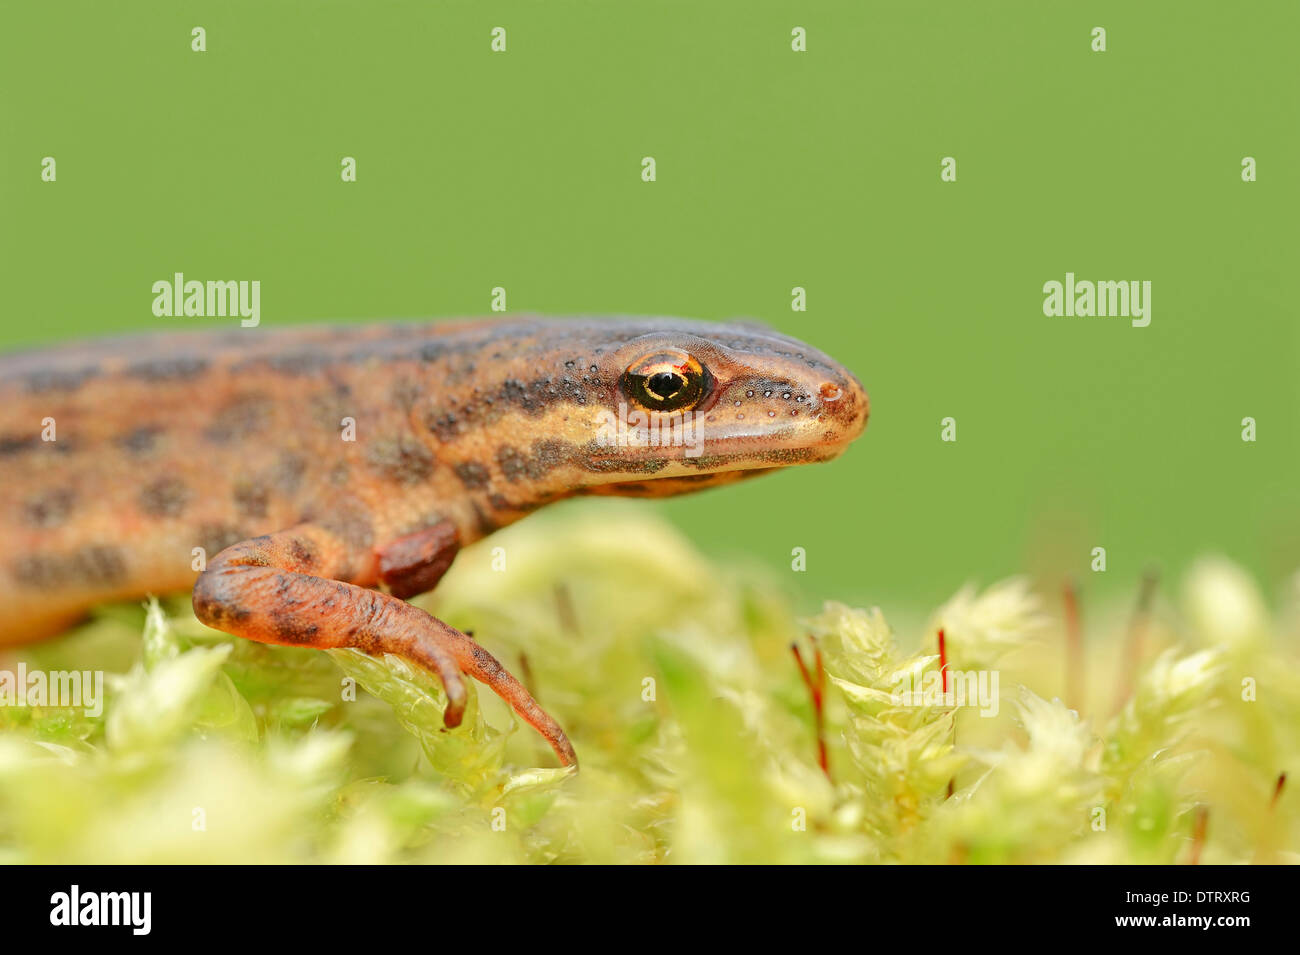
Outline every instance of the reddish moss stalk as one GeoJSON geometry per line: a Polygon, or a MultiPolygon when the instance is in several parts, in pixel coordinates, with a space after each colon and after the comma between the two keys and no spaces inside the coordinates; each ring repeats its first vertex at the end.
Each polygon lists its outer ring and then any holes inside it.
{"type": "Polygon", "coordinates": [[[945,630],[941,627],[938,631],[938,642],[941,672],[943,683],[943,691],[946,697],[950,690],[946,645],[945,630]]]}
{"type": "MultiPolygon", "coordinates": [[[[938,641],[943,692],[946,700],[950,690],[950,676],[948,670],[945,630],[941,627],[938,631],[938,641]]],[[[955,792],[955,778],[950,778],[947,785],[946,797],[950,798],[955,792]]],[[[954,714],[952,742],[955,746],[956,739],[956,726],[954,714]]]]}
{"type": "Polygon", "coordinates": [[[579,625],[576,611],[569,588],[565,582],[558,582],[554,589],[558,618],[563,631],[575,638],[581,639],[582,635],[579,625]]]}
{"type": "Polygon", "coordinates": [[[1278,820],[1277,807],[1285,787],[1288,774],[1284,771],[1278,775],[1268,805],[1268,810],[1261,822],[1255,854],[1252,860],[1254,864],[1277,864],[1278,840],[1281,825],[1285,825],[1278,820]]]}
{"type": "Polygon", "coordinates": [[[832,778],[829,767],[828,751],[825,738],[824,695],[826,683],[826,674],[823,658],[815,637],[809,636],[813,649],[813,665],[812,670],[806,665],[797,643],[792,643],[791,648],[802,679],[809,691],[813,705],[818,758],[818,763],[828,780],[832,778]]]}

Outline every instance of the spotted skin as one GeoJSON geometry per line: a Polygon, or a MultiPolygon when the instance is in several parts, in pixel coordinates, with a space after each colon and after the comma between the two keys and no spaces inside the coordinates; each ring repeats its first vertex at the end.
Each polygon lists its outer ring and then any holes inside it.
{"type": "Polygon", "coordinates": [[[563,763],[577,762],[565,734],[501,665],[473,640],[402,600],[434,587],[460,548],[556,499],[582,494],[664,496],[732,482],[778,468],[834,458],[863,431],[868,399],[854,375],[812,347],[758,326],[641,318],[527,319],[213,331],[124,337],[0,357],[0,645],[57,634],[100,602],[192,588],[195,613],[210,626],[260,642],[398,653],[436,672],[448,690],[447,724],[458,723],[464,700],[463,673],[487,683],[547,738],[563,763]],[[671,369],[700,366],[708,386],[682,410],[693,415],[695,443],[611,440],[621,425],[676,426],[673,412],[648,406],[657,396],[631,390],[627,373],[666,353],[671,369]]]}

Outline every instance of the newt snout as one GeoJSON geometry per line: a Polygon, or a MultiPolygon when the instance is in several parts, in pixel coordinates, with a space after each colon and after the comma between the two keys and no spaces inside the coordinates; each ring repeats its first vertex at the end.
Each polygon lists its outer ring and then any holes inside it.
{"type": "Polygon", "coordinates": [[[866,428],[869,400],[859,380],[844,366],[802,342],[749,324],[717,326],[693,326],[636,336],[615,348],[600,367],[619,385],[581,425],[568,427],[599,431],[612,414],[629,437],[615,446],[599,441],[590,443],[586,468],[594,474],[570,477],[570,482],[586,492],[661,496],[734,480],[777,467],[830,460],[844,451],[866,428]]]}

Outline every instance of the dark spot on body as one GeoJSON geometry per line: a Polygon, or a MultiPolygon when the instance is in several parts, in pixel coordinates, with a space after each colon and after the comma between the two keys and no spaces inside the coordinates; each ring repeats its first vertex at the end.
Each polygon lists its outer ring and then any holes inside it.
{"type": "Polygon", "coordinates": [[[365,452],[367,464],[376,473],[387,479],[403,485],[414,485],[426,480],[434,471],[434,458],[430,449],[411,435],[380,437],[369,443],[365,452]]]}
{"type": "Polygon", "coordinates": [[[255,434],[267,425],[274,404],[268,396],[257,394],[250,394],[235,398],[217,411],[205,433],[208,439],[217,443],[228,443],[255,434]]]}
{"type": "Polygon", "coordinates": [[[125,374],[130,377],[148,381],[161,381],[183,379],[195,376],[207,370],[209,363],[206,359],[191,357],[151,359],[135,363],[127,367],[125,374]]]}
{"type": "Polygon", "coordinates": [[[476,462],[463,462],[455,466],[455,472],[464,486],[468,489],[480,489],[487,486],[489,478],[489,472],[484,466],[476,462]]]}
{"type": "Polygon", "coordinates": [[[496,396],[498,401],[508,406],[516,407],[533,416],[539,415],[545,411],[548,406],[562,395],[551,378],[540,378],[528,383],[512,378],[503,382],[496,396]]]}
{"type": "Polygon", "coordinates": [[[575,447],[572,443],[555,439],[547,439],[533,443],[533,449],[530,476],[534,478],[540,478],[556,468],[569,463],[576,457],[577,452],[575,447]]]}
{"type": "Polygon", "coordinates": [[[498,529],[500,525],[486,513],[478,502],[472,500],[471,505],[475,515],[477,529],[482,536],[486,536],[498,529]]]}
{"type": "Polygon", "coordinates": [[[131,454],[144,454],[154,449],[162,429],[154,426],[141,426],[119,436],[116,440],[116,444],[121,448],[131,454]]]}
{"type": "Polygon", "coordinates": [[[417,354],[421,360],[428,362],[437,361],[451,353],[451,350],[447,344],[443,342],[430,342],[420,348],[417,354]]]}
{"type": "Polygon", "coordinates": [[[425,416],[425,425],[438,439],[444,442],[450,442],[458,436],[460,430],[456,416],[449,412],[439,412],[435,410],[429,410],[425,416]]]}
{"type": "Polygon", "coordinates": [[[251,617],[251,611],[238,603],[235,595],[229,591],[225,578],[204,574],[197,581],[192,594],[192,605],[197,617],[206,624],[218,629],[235,628],[251,617]]]}
{"type": "Polygon", "coordinates": [[[510,446],[504,446],[498,452],[497,459],[506,480],[513,483],[523,478],[538,480],[556,468],[572,462],[578,455],[576,447],[569,442],[550,439],[533,443],[530,453],[524,453],[510,446]]]}
{"type": "Polygon", "coordinates": [[[313,643],[319,631],[319,625],[312,623],[307,623],[296,620],[292,615],[286,615],[275,618],[274,627],[277,637],[285,643],[290,644],[308,644],[313,643]]]}
{"type": "MultiPolygon", "coordinates": [[[[713,455],[684,458],[682,463],[695,469],[715,471],[742,472],[747,477],[762,473],[768,469],[762,468],[748,468],[740,469],[736,467],[737,462],[761,462],[775,466],[785,466],[819,460],[819,451],[815,448],[777,448],[731,455],[713,455]]],[[[687,481],[688,477],[684,476],[673,480],[687,481]]]]}
{"type": "Polygon", "coordinates": [[[61,525],[73,510],[76,502],[76,494],[71,488],[52,488],[31,495],[24,503],[24,516],[27,523],[33,527],[49,528],[61,525]]]}
{"type": "Polygon", "coordinates": [[[475,659],[476,665],[483,674],[482,678],[486,681],[494,678],[503,672],[503,667],[489,652],[477,644],[473,644],[472,653],[475,659]]]}
{"type": "Polygon", "coordinates": [[[33,435],[28,436],[22,435],[1,435],[0,440],[0,457],[12,455],[22,452],[33,450],[41,443],[37,437],[33,435]]]}
{"type": "Polygon", "coordinates": [[[73,555],[74,562],[86,577],[87,581],[107,586],[115,586],[126,580],[126,559],[120,547],[114,547],[109,544],[98,544],[98,546],[84,547],[73,555]]]}
{"type": "Polygon", "coordinates": [[[190,496],[189,490],[183,482],[177,478],[168,476],[154,481],[142,488],[138,497],[138,506],[144,514],[155,517],[175,517],[183,512],[190,496]]]}
{"type": "Polygon", "coordinates": [[[295,536],[289,543],[289,555],[294,562],[297,569],[309,570],[316,565],[316,553],[311,542],[295,536]]]}
{"type": "Polygon", "coordinates": [[[77,389],[86,382],[99,376],[101,372],[98,367],[93,365],[75,369],[45,369],[30,373],[23,379],[28,391],[34,393],[53,391],[69,391],[77,389]]]}
{"type": "Polygon", "coordinates": [[[10,569],[11,575],[21,585],[27,587],[53,587],[61,583],[64,572],[64,561],[54,555],[40,553],[23,555],[14,560],[10,569]]]}
{"type": "Polygon", "coordinates": [[[668,459],[624,459],[616,457],[610,458],[593,457],[584,459],[583,465],[586,469],[600,473],[620,473],[653,474],[665,468],[669,463],[668,459]]]}
{"type": "Polygon", "coordinates": [[[527,476],[527,458],[516,449],[508,446],[504,446],[498,451],[497,459],[503,475],[506,480],[513,483],[527,476]]]}
{"type": "Polygon", "coordinates": [[[15,560],[10,570],[17,581],[26,586],[45,588],[98,586],[115,587],[125,582],[127,574],[126,559],[121,549],[111,545],[90,545],[74,552],[57,554],[45,553],[28,554],[15,560]]]}
{"type": "Polygon", "coordinates": [[[324,514],[315,520],[316,525],[337,538],[344,546],[349,556],[363,555],[368,553],[374,544],[374,529],[368,513],[360,505],[343,503],[330,509],[324,514]]]}
{"type": "Polygon", "coordinates": [[[256,480],[242,479],[235,484],[232,494],[232,499],[238,512],[242,516],[252,518],[263,518],[267,516],[270,493],[265,483],[256,480]]]}
{"type": "Polygon", "coordinates": [[[201,547],[209,559],[221,551],[245,539],[248,535],[245,529],[231,525],[216,523],[201,524],[197,529],[195,534],[196,546],[201,547]]]}
{"type": "Polygon", "coordinates": [[[278,373],[297,376],[316,372],[333,362],[333,357],[323,351],[309,350],[272,356],[266,360],[267,366],[278,373]]]}
{"type": "Polygon", "coordinates": [[[508,403],[517,404],[522,403],[525,399],[527,395],[527,390],[523,383],[516,379],[508,379],[502,385],[499,393],[502,400],[508,403]]]}
{"type": "Polygon", "coordinates": [[[332,387],[315,392],[308,400],[308,417],[318,428],[338,434],[343,426],[341,421],[345,417],[356,417],[356,403],[352,397],[350,386],[341,382],[334,382],[332,387]]]}

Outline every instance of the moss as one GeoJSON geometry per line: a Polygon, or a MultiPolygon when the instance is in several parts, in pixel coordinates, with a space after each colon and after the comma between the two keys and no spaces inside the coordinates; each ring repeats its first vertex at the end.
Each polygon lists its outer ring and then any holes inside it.
{"type": "Polygon", "coordinates": [[[1294,688],[1295,634],[1272,622],[1250,579],[1223,562],[1202,563],[1187,580],[1185,612],[1160,606],[1139,651],[1125,651],[1126,625],[1086,633],[1086,662],[1093,693],[1080,714],[1052,697],[1064,662],[1062,627],[1023,583],[962,590],[918,633],[894,634],[883,612],[832,604],[802,622],[771,580],[723,574],[640,508],[569,508],[561,521],[542,514],[464,553],[427,608],[481,639],[524,679],[569,732],[584,763],[580,774],[554,768],[548,748],[489,693],[475,692],[460,728],[442,725],[443,694],[436,679],[400,660],[257,646],[205,629],[179,600],[137,614],[118,607],[63,639],[24,650],[28,667],[110,667],[103,710],[0,706],[0,859],[27,862],[1153,862],[1187,861],[1197,812],[1208,813],[1203,862],[1297,861],[1296,795],[1287,791],[1270,807],[1277,773],[1296,764],[1300,695],[1294,688]],[[898,688],[939,676],[938,628],[944,628],[949,670],[999,674],[997,716],[937,698],[901,699],[898,688]],[[824,712],[829,776],[818,766],[811,698],[788,649],[813,637],[828,674],[824,712]],[[1104,690],[1133,687],[1116,705],[1104,690]]]}

